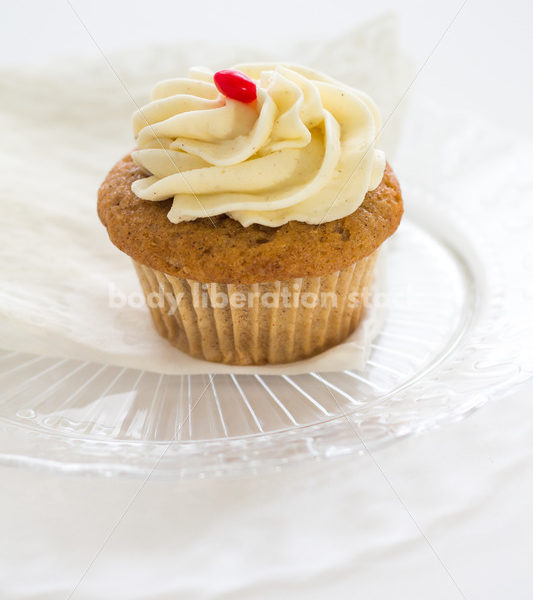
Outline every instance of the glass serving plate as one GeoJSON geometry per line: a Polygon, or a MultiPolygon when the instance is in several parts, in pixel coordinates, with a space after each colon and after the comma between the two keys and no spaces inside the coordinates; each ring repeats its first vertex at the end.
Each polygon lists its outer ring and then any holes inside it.
{"type": "Polygon", "coordinates": [[[4,351],[0,353],[0,462],[66,472],[172,478],[224,475],[278,468],[296,461],[359,453],[392,440],[458,420],[531,375],[531,332],[524,327],[533,294],[526,284],[533,272],[533,260],[519,256],[531,230],[531,215],[523,203],[523,219],[514,220],[513,242],[500,247],[491,234],[492,223],[488,217],[474,228],[462,225],[456,215],[439,211],[439,203],[421,190],[407,190],[409,212],[390,244],[386,269],[387,311],[383,328],[373,343],[365,370],[297,375],[209,375],[173,376],[113,366],[4,351]]]}

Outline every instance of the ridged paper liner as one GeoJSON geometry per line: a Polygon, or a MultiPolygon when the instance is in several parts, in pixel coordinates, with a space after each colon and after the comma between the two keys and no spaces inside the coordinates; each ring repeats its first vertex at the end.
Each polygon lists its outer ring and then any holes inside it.
{"type": "Polygon", "coordinates": [[[342,342],[355,328],[363,316],[372,281],[377,251],[345,269],[322,277],[297,278],[279,282],[244,284],[203,283],[168,275],[133,261],[155,326],[160,335],[168,339],[173,345],[197,358],[229,364],[244,365],[286,363],[308,358],[342,342]]]}

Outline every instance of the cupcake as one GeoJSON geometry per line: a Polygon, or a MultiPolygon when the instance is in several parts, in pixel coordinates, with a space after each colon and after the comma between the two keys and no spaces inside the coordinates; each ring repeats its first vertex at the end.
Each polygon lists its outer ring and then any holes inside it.
{"type": "Polygon", "coordinates": [[[187,77],[162,81],[154,87],[151,101],[132,116],[136,148],[113,167],[98,191],[98,213],[113,243],[133,260],[156,330],[173,345],[199,359],[237,365],[252,365],[285,363],[308,358],[343,341],[355,329],[363,317],[380,245],[398,228],[403,209],[399,183],[375,141],[380,129],[380,114],[368,95],[308,68],[293,65],[253,63],[214,73],[204,68],[191,68],[187,77]]]}

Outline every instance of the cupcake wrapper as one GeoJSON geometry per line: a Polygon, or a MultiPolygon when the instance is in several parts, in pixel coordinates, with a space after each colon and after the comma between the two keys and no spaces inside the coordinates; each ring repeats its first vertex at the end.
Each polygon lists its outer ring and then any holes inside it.
{"type": "Polygon", "coordinates": [[[321,277],[307,277],[267,283],[239,284],[204,283],[168,275],[133,261],[156,329],[175,346],[195,357],[221,363],[240,365],[280,364],[304,359],[319,353],[343,341],[355,328],[363,316],[372,280],[377,255],[377,251],[346,269],[321,277]]]}

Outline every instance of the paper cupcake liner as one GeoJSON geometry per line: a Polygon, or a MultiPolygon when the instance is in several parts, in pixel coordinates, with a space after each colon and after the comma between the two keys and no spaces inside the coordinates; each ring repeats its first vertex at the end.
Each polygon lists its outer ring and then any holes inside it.
{"type": "Polygon", "coordinates": [[[377,255],[377,251],[347,268],[322,277],[307,277],[266,283],[238,284],[204,283],[168,275],[133,261],[156,329],[176,347],[197,358],[228,364],[243,365],[280,364],[308,358],[342,342],[355,328],[362,319],[370,290],[377,255]]]}

